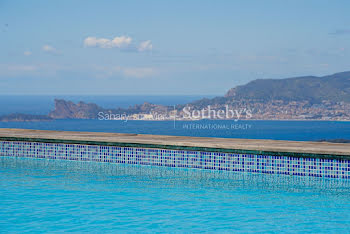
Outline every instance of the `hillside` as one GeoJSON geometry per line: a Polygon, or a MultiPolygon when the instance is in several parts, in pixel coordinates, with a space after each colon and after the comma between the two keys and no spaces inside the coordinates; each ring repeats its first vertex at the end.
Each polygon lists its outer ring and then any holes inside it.
{"type": "Polygon", "coordinates": [[[342,102],[340,101],[350,102],[350,72],[343,72],[321,77],[310,76],[282,79],[259,79],[252,81],[245,85],[238,86],[229,90],[224,97],[233,98],[236,100],[250,100],[269,101],[273,100],[294,101],[309,101],[315,103],[319,103],[325,100],[333,102],[342,102]]]}

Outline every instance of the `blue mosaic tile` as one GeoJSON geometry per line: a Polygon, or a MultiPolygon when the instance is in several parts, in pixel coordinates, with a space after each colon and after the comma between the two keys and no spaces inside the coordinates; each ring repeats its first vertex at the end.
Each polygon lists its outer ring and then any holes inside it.
{"type": "Polygon", "coordinates": [[[26,157],[83,161],[92,161],[114,163],[178,167],[245,172],[276,174],[322,177],[350,179],[350,160],[345,160],[310,158],[300,158],[266,155],[253,155],[211,152],[191,151],[160,149],[137,148],[110,146],[87,145],[29,142],[0,141],[0,156],[26,157]]]}

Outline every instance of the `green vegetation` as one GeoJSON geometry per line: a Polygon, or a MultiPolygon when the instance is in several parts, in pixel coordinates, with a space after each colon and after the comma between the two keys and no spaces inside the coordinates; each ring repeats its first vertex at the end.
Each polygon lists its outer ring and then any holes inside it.
{"type": "Polygon", "coordinates": [[[319,103],[325,100],[333,102],[350,102],[350,72],[344,72],[322,77],[309,76],[283,79],[260,79],[252,81],[245,85],[230,89],[225,96],[226,98],[230,99],[234,98],[236,100],[250,100],[269,101],[273,100],[294,101],[309,101],[313,103],[319,103]]]}

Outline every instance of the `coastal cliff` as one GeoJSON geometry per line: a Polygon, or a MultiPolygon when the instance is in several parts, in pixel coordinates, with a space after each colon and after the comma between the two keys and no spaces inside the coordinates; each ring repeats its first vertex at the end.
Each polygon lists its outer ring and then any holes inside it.
{"type": "Polygon", "coordinates": [[[135,114],[155,112],[164,113],[168,111],[171,108],[166,106],[153,104],[146,102],[139,105],[135,105],[128,108],[121,108],[109,109],[101,107],[93,103],[80,102],[76,104],[70,101],[59,99],[55,99],[55,109],[49,113],[49,117],[56,119],[97,119],[99,114],[99,113],[120,114],[125,114],[130,115],[135,114]]]}
{"type": "Polygon", "coordinates": [[[80,102],[76,104],[70,101],[66,101],[61,99],[55,99],[55,109],[49,113],[49,117],[56,119],[92,119],[96,118],[96,117],[100,111],[104,111],[104,109],[93,103],[88,103],[80,102]]]}

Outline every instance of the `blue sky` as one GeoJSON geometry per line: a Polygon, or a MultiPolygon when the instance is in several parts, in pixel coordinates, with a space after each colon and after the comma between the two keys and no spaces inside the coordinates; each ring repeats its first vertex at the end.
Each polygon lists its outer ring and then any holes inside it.
{"type": "Polygon", "coordinates": [[[350,1],[268,1],[220,1],[150,1],[79,1],[32,1],[0,0],[0,94],[109,95],[165,94],[180,95],[222,95],[230,88],[258,78],[280,78],[307,75],[323,75],[350,70],[350,1]]]}

